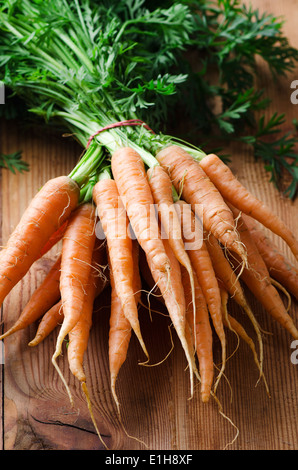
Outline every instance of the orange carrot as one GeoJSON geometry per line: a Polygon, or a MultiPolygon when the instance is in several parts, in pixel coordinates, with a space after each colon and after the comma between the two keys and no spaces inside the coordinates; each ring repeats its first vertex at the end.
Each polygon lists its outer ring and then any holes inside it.
{"type": "Polygon", "coordinates": [[[92,255],[96,236],[95,232],[96,212],[93,204],[87,203],[78,207],[71,217],[63,238],[61,262],[60,289],[64,315],[64,319],[57,339],[56,348],[52,358],[53,363],[59,372],[58,368],[56,365],[56,358],[61,354],[62,343],[66,336],[76,324],[81,315],[87,293],[84,288],[88,281],[91,269],[92,255]]]}
{"type": "Polygon", "coordinates": [[[260,360],[261,368],[262,370],[263,358],[263,344],[262,337],[259,325],[246,299],[241,285],[237,276],[233,270],[228,260],[225,256],[223,251],[215,237],[211,234],[206,234],[206,244],[212,263],[213,268],[219,283],[221,282],[229,294],[244,311],[250,320],[254,328],[257,335],[260,352],[260,360]]]}
{"type": "Polygon", "coordinates": [[[83,358],[87,347],[90,330],[92,323],[93,306],[95,299],[103,289],[106,279],[103,271],[103,267],[105,263],[105,249],[103,248],[103,244],[97,240],[93,251],[92,262],[92,267],[87,284],[83,287],[86,293],[84,300],[82,312],[78,321],[68,334],[69,340],[67,351],[69,366],[72,373],[81,383],[86,381],[86,376],[83,367],[83,358]]]}
{"type": "MultiPolygon", "coordinates": [[[[131,327],[129,322],[123,312],[122,305],[116,291],[114,278],[111,266],[110,264],[111,297],[111,310],[109,336],[109,356],[110,378],[112,394],[118,409],[118,413],[120,413],[120,404],[116,392],[116,382],[120,369],[125,361],[126,359],[131,336],[131,327]]],[[[132,252],[134,265],[133,272],[133,287],[137,305],[141,295],[141,280],[139,272],[139,246],[137,241],[133,240],[132,252]]]]}
{"type": "Polygon", "coordinates": [[[36,259],[38,259],[43,248],[48,240],[67,219],[78,203],[79,195],[79,189],[76,183],[68,177],[64,176],[60,176],[47,182],[40,190],[32,200],[17,226],[11,235],[5,246],[0,253],[0,305],[2,304],[5,297],[18,282],[22,279],[36,259]]]}
{"type": "Polygon", "coordinates": [[[92,259],[92,267],[87,284],[84,286],[87,293],[85,296],[82,312],[78,321],[74,327],[69,333],[69,341],[67,351],[68,361],[70,369],[73,374],[80,382],[85,395],[90,415],[95,429],[101,441],[107,450],[107,447],[100,433],[92,410],[92,406],[87,385],[87,380],[83,365],[84,355],[87,349],[92,322],[93,306],[97,294],[98,286],[102,284],[102,279],[104,276],[102,269],[104,261],[105,250],[103,250],[103,244],[95,243],[92,259]],[[98,278],[100,278],[100,284],[98,282],[98,278]]]}
{"type": "Polygon", "coordinates": [[[252,238],[248,229],[241,216],[239,211],[231,206],[236,220],[237,218],[237,229],[240,235],[242,241],[246,247],[248,255],[248,266],[244,268],[241,277],[251,291],[264,307],[267,312],[277,321],[296,339],[298,339],[298,331],[291,317],[287,312],[281,299],[277,291],[271,282],[270,275],[264,262],[252,238]]]}
{"type": "Polygon", "coordinates": [[[131,148],[126,147],[118,150],[112,155],[112,172],[134,233],[140,245],[151,260],[150,265],[154,266],[154,269],[159,271],[160,275],[169,274],[170,263],[159,235],[159,229],[154,210],[154,202],[148,181],[143,161],[138,153],[131,148]]]}
{"type": "Polygon", "coordinates": [[[200,164],[201,167],[209,177],[225,199],[232,204],[239,210],[252,217],[260,222],[274,233],[282,238],[288,245],[298,261],[298,242],[290,230],[279,217],[272,212],[270,208],[251,194],[236,178],[228,167],[215,154],[210,154],[203,158],[200,164]]]}
{"type": "Polygon", "coordinates": [[[202,401],[205,402],[209,401],[214,375],[213,356],[212,343],[213,345],[212,335],[212,331],[209,320],[209,315],[206,301],[199,284],[195,272],[194,275],[196,307],[195,320],[195,331],[192,324],[194,324],[193,317],[194,314],[192,306],[192,290],[189,278],[185,270],[182,266],[182,280],[185,294],[186,310],[186,316],[187,322],[191,329],[193,336],[193,341],[196,346],[196,352],[199,364],[199,370],[201,378],[201,393],[202,401]]]}
{"type": "MultiPolygon", "coordinates": [[[[39,324],[35,337],[30,341],[29,346],[36,346],[42,342],[58,325],[62,324],[64,318],[62,300],[58,302],[44,314],[39,324]]],[[[98,297],[108,284],[108,279],[104,274],[96,276],[96,297],[98,297]]]]}
{"type": "Polygon", "coordinates": [[[251,350],[253,355],[254,361],[260,373],[260,377],[262,377],[265,385],[266,390],[269,396],[269,391],[268,386],[263,372],[263,368],[258,358],[254,342],[250,336],[247,333],[243,326],[232,316],[228,313],[227,306],[229,295],[227,290],[221,285],[220,287],[222,303],[223,317],[224,324],[247,344],[251,350]]]}
{"type": "MultiPolygon", "coordinates": [[[[220,340],[222,349],[222,367],[214,388],[216,389],[219,379],[222,375],[225,367],[226,357],[226,340],[222,317],[220,290],[208,251],[203,240],[201,238],[200,248],[187,250],[192,264],[193,269],[197,277],[198,282],[201,287],[206,300],[209,312],[210,313],[215,330],[220,340]]],[[[196,217],[189,204],[181,200],[175,203],[175,205],[180,214],[182,230],[184,239],[190,242],[192,235],[198,239],[202,236],[200,232],[196,233],[195,217],[196,217]]]]}
{"type": "Polygon", "coordinates": [[[135,333],[145,354],[148,359],[148,353],[142,337],[138,316],[138,310],[135,297],[135,292],[133,283],[134,271],[134,267],[132,251],[132,240],[128,232],[128,226],[129,222],[123,205],[119,195],[115,181],[111,179],[102,179],[95,184],[93,191],[93,198],[95,202],[103,230],[106,236],[109,256],[109,261],[115,284],[115,288],[122,305],[123,313],[129,322],[135,333]]]}
{"type": "MultiPolygon", "coordinates": [[[[188,308],[188,319],[186,315],[186,305],[184,291],[185,286],[182,278],[182,274],[180,266],[168,242],[165,240],[166,248],[169,256],[174,268],[176,267],[180,272],[176,282],[179,282],[179,277],[181,274],[181,279],[184,298],[182,303],[182,307],[184,310],[184,314],[185,319],[181,318],[182,326],[178,332],[182,337],[181,341],[184,348],[188,347],[191,353],[195,355],[195,341],[193,333],[195,329],[194,322],[194,310],[192,306],[192,297],[190,300],[190,308],[192,311],[191,316],[188,308]],[[187,324],[189,319],[192,321],[192,325],[187,324]]],[[[149,295],[152,293],[163,306],[169,306],[169,302],[165,302],[165,299],[161,292],[160,288],[164,287],[160,283],[156,283],[155,280],[158,277],[152,275],[145,252],[140,248],[139,265],[142,276],[149,288],[148,297],[148,304],[149,302],[149,295]]],[[[168,313],[155,310],[160,314],[171,317],[168,313]]],[[[180,286],[175,297],[179,298],[179,294],[181,294],[180,286]]],[[[198,372],[196,369],[194,362],[194,372],[198,377],[198,372]]],[[[179,319],[176,319],[177,328],[179,328],[179,319]]],[[[187,273],[188,285],[190,286],[190,280],[187,273]]],[[[175,310],[173,314],[175,318],[175,310]]],[[[174,328],[175,326],[175,322],[173,322],[174,328]]],[[[151,307],[148,308],[151,312],[151,307]]],[[[181,314],[180,310],[179,314],[181,314]]]]}
{"type": "Polygon", "coordinates": [[[18,319],[11,328],[0,337],[0,340],[20,330],[25,328],[35,322],[59,300],[60,296],[59,281],[60,283],[60,275],[61,255],[59,257],[52,267],[42,283],[34,292],[26,306],[18,319]]]}
{"type": "Polygon", "coordinates": [[[162,166],[156,165],[155,167],[149,168],[147,172],[149,184],[150,186],[154,201],[157,206],[158,213],[162,227],[173,251],[180,264],[185,267],[189,275],[193,294],[192,304],[195,313],[195,294],[193,272],[190,260],[184,246],[181,229],[180,222],[174,205],[172,188],[172,184],[168,174],[162,166]]]}
{"type": "Polygon", "coordinates": [[[141,276],[147,285],[149,289],[148,295],[152,294],[156,295],[157,299],[164,305],[164,300],[157,285],[156,285],[151,272],[149,268],[145,252],[140,248],[139,251],[139,262],[140,272],[141,276]]]}
{"type": "Polygon", "coordinates": [[[62,300],[60,299],[57,303],[50,308],[43,316],[40,322],[36,333],[34,338],[27,344],[30,346],[36,346],[42,342],[57,326],[62,324],[64,317],[63,311],[62,300]]]}
{"type": "Polygon", "coordinates": [[[66,220],[56,231],[49,239],[44,246],[41,251],[40,255],[41,257],[43,256],[54,246],[62,239],[68,224],[68,220],[66,220]]]}
{"type": "Polygon", "coordinates": [[[298,271],[297,267],[293,265],[279,249],[275,244],[256,223],[255,220],[248,216],[242,215],[243,220],[244,220],[257,247],[264,261],[271,276],[281,284],[298,300],[298,271]]]}
{"type": "Polygon", "coordinates": [[[184,296],[181,278],[180,266],[168,244],[167,240],[163,241],[160,237],[158,222],[155,215],[154,208],[154,201],[148,181],[143,161],[138,153],[132,149],[128,147],[117,150],[112,156],[112,171],[121,197],[129,218],[134,233],[146,256],[148,264],[155,282],[158,286],[164,298],[169,313],[187,358],[190,370],[191,388],[191,394],[193,394],[193,374],[195,369],[195,365],[192,354],[189,350],[189,346],[185,337],[185,311],[184,296]],[[177,264],[177,269],[173,267],[177,264]]]}
{"type": "Polygon", "coordinates": [[[201,220],[206,230],[211,232],[228,249],[239,254],[245,264],[246,256],[244,248],[240,242],[235,227],[233,217],[230,210],[225,203],[220,193],[213,184],[197,162],[192,158],[190,154],[183,149],[177,146],[169,146],[158,153],[157,158],[160,163],[168,172],[177,191],[187,203],[191,204],[193,210],[201,220]]]}
{"type": "Polygon", "coordinates": [[[159,269],[155,268],[150,257],[146,256],[148,265],[154,281],[158,287],[162,295],[170,317],[186,356],[188,362],[190,375],[191,395],[193,395],[193,374],[198,372],[197,371],[194,359],[194,353],[191,349],[191,346],[187,340],[187,336],[185,332],[186,326],[186,311],[184,291],[181,275],[181,269],[179,263],[172,250],[167,239],[163,239],[163,243],[171,266],[171,282],[169,283],[165,276],[161,277],[159,269]]]}

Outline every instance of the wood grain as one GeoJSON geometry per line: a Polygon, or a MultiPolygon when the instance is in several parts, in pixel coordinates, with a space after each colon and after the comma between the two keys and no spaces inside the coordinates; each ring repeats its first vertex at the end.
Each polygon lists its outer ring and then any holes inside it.
{"type": "MultiPolygon", "coordinates": [[[[236,429],[226,417],[220,414],[216,402],[201,404],[198,386],[193,398],[188,401],[190,390],[186,360],[177,338],[173,333],[174,348],[169,357],[163,361],[172,347],[168,317],[152,312],[152,321],[146,308],[140,310],[143,335],[150,354],[151,368],[140,365],[144,358],[138,342],[132,337],[128,357],[119,375],[117,389],[122,408],[122,420],[129,437],[121,425],[112,398],[109,383],[108,350],[109,294],[108,288],[96,302],[89,346],[85,361],[87,381],[97,422],[105,441],[110,448],[130,450],[146,448],[136,439],[142,439],[153,450],[213,450],[222,449],[235,438],[236,429]]],[[[75,407],[71,409],[64,386],[51,365],[50,358],[54,350],[56,331],[35,349],[27,346],[36,329],[36,325],[5,340],[5,363],[2,367],[3,390],[1,431],[4,450],[81,450],[98,450],[103,448],[94,431],[80,387],[69,372],[65,355],[59,358],[59,364],[71,388],[75,401],[75,407]]],[[[228,333],[230,359],[226,371],[227,380],[221,382],[218,393],[224,412],[239,429],[239,437],[229,448],[236,450],[298,450],[297,424],[298,412],[297,382],[298,366],[291,363],[291,338],[264,311],[250,293],[246,291],[247,297],[262,327],[267,333],[263,335],[265,352],[264,367],[271,394],[269,399],[262,383],[256,385],[258,374],[250,350],[242,342],[234,354],[237,342],[234,334],[228,333]]],[[[4,244],[30,200],[42,184],[51,177],[68,173],[80,156],[81,149],[70,139],[41,133],[38,129],[30,130],[17,123],[3,123],[1,131],[1,152],[11,152],[22,149],[31,171],[21,176],[2,171],[1,194],[2,245],[4,244]]],[[[274,209],[294,232],[298,233],[298,202],[287,201],[270,183],[262,164],[256,163],[248,150],[233,145],[231,168],[248,189],[274,209]]],[[[46,257],[35,264],[25,278],[16,286],[3,305],[3,320],[6,330],[16,320],[36,286],[40,283],[59,251],[57,246],[46,257]]],[[[272,101],[268,114],[276,109],[286,112],[288,128],[297,113],[297,107],[290,102],[290,82],[298,77],[298,68],[294,75],[274,83],[260,63],[259,79],[272,101]]],[[[279,2],[254,0],[252,5],[288,18],[284,28],[293,45],[298,47],[298,12],[295,0],[279,2]]],[[[253,331],[247,317],[230,301],[229,308],[253,336],[253,331]]],[[[279,238],[273,237],[278,246],[290,257],[289,250],[279,238]]],[[[215,360],[220,364],[220,344],[215,340],[215,360]]],[[[293,300],[291,312],[298,321],[298,306],[293,300]]],[[[156,299],[152,298],[152,309],[162,310],[156,299]]]]}

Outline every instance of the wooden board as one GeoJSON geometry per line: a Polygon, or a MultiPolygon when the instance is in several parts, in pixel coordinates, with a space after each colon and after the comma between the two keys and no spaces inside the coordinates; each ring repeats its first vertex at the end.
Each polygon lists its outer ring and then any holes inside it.
{"type": "MultiPolygon", "coordinates": [[[[291,363],[291,337],[266,315],[256,300],[246,291],[247,296],[264,330],[271,334],[264,334],[264,367],[271,394],[269,399],[262,383],[256,385],[258,374],[250,350],[241,342],[236,352],[237,341],[234,335],[228,334],[230,358],[226,370],[227,380],[222,380],[218,390],[218,396],[228,419],[220,414],[215,401],[202,405],[197,386],[193,399],[189,400],[189,378],[184,354],[174,333],[174,349],[164,361],[171,348],[168,318],[153,312],[151,321],[147,308],[140,311],[143,333],[151,358],[151,364],[162,363],[153,367],[146,367],[139,364],[144,358],[136,339],[132,337],[127,360],[120,373],[117,389],[122,408],[123,427],[117,416],[109,385],[108,350],[109,289],[96,302],[93,324],[85,366],[90,394],[97,423],[109,448],[129,450],[145,449],[139,440],[144,441],[151,450],[221,450],[234,440],[237,425],[239,436],[228,448],[235,450],[298,450],[298,402],[297,391],[298,365],[291,363]]],[[[75,407],[71,408],[63,385],[50,361],[55,346],[56,332],[35,349],[26,346],[36,331],[36,325],[5,340],[5,359],[1,375],[3,396],[1,428],[3,450],[95,450],[103,448],[93,428],[80,387],[69,372],[65,353],[59,360],[59,365],[73,392],[75,407]]],[[[79,157],[81,150],[71,139],[45,134],[40,129],[28,130],[25,123],[4,123],[1,132],[1,152],[11,152],[21,149],[31,168],[29,173],[17,175],[2,171],[1,192],[2,245],[4,244],[31,199],[42,184],[49,178],[69,172],[79,157]]],[[[231,167],[247,188],[273,208],[297,235],[298,229],[298,204],[285,199],[270,183],[261,163],[256,164],[248,150],[233,146],[231,167]]],[[[42,280],[57,255],[59,247],[55,247],[45,258],[36,263],[25,278],[16,286],[3,305],[2,312],[5,330],[16,320],[32,293],[42,280]]],[[[276,109],[287,114],[287,127],[297,115],[298,107],[290,102],[290,82],[298,77],[298,72],[274,84],[265,69],[260,69],[259,78],[273,102],[267,115],[276,109]]],[[[253,0],[253,5],[287,18],[284,29],[294,46],[298,47],[298,10],[295,0],[286,0],[282,2],[253,0]]],[[[241,320],[249,332],[253,335],[252,328],[246,317],[231,302],[230,311],[241,320]]],[[[280,248],[292,259],[288,249],[282,241],[273,237],[280,248]]],[[[220,345],[215,339],[215,360],[220,362],[220,345]]],[[[293,301],[291,313],[298,322],[298,305],[293,301]]],[[[152,308],[161,310],[159,304],[152,298],[152,308]]]]}

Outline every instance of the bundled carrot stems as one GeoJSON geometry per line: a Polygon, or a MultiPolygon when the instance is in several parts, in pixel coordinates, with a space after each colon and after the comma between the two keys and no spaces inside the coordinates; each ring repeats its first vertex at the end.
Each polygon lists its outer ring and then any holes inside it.
{"type": "MultiPolygon", "coordinates": [[[[157,96],[170,96],[182,76],[154,76],[155,70],[142,55],[144,51],[141,47],[132,61],[137,31],[115,20],[118,13],[115,5],[115,18],[101,30],[96,25],[102,20],[104,5],[93,11],[88,2],[42,2],[25,0],[16,3],[5,2],[0,12],[0,36],[8,51],[4,78],[11,89],[23,98],[31,112],[46,118],[47,123],[56,122],[75,137],[83,147],[83,154],[69,175],[60,175],[44,184],[32,201],[0,253],[0,299],[1,303],[37,260],[56,244],[61,241],[61,255],[14,325],[4,332],[2,339],[39,321],[37,332],[28,345],[35,347],[57,328],[59,332],[52,362],[64,383],[72,403],[72,393],[59,367],[59,358],[66,337],[69,343],[67,354],[70,370],[81,384],[96,431],[101,439],[92,410],[91,401],[83,365],[92,323],[94,301],[107,286],[111,293],[110,329],[108,341],[111,391],[119,417],[121,405],[117,395],[117,378],[126,359],[132,333],[136,336],[144,356],[144,364],[150,365],[150,351],[144,341],[139,313],[143,279],[140,252],[146,262],[146,271],[152,282],[150,289],[157,288],[184,352],[190,383],[190,397],[194,396],[196,382],[200,383],[201,399],[205,404],[213,396],[219,404],[217,393],[219,384],[227,370],[229,329],[249,345],[260,377],[269,393],[263,368],[264,353],[261,328],[245,296],[243,284],[247,286],[271,317],[281,324],[293,338],[298,339],[298,330],[277,289],[275,281],[297,299],[298,269],[280,253],[260,228],[261,224],[283,239],[298,261],[298,242],[283,221],[243,186],[219,157],[151,128],[144,120],[144,108],[149,110],[157,96]],[[256,334],[256,342],[249,336],[244,327],[229,311],[228,301],[236,302],[247,316],[256,334]],[[221,365],[214,364],[214,336],[220,340],[221,365]],[[96,226],[100,221],[105,237],[104,243],[96,237],[96,226]],[[147,84],[136,88],[135,82],[141,73],[147,76],[147,84]],[[51,26],[50,35],[47,22],[51,14],[59,20],[51,26]],[[148,89],[155,96],[149,103],[148,89]],[[64,15],[59,16],[58,3],[64,15]]],[[[153,13],[146,10],[139,22],[142,33],[149,36],[150,23],[160,25],[165,17],[170,22],[168,11],[159,9],[159,24],[153,13]]],[[[190,10],[181,4],[179,12],[180,27],[175,34],[191,34],[190,10]],[[190,31],[181,30],[184,23],[190,31]]],[[[170,36],[165,34],[160,41],[168,41],[170,36]]],[[[174,26],[165,22],[165,30],[174,26]]]]}

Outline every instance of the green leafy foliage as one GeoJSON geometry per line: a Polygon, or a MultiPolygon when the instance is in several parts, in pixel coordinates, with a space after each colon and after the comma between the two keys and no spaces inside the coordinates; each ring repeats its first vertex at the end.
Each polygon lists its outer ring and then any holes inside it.
{"type": "Polygon", "coordinates": [[[9,170],[13,173],[19,172],[22,173],[29,170],[29,166],[28,163],[22,160],[21,152],[19,151],[18,151],[11,154],[6,154],[0,153],[0,167],[9,170]]]}
{"type": "Polygon", "coordinates": [[[169,73],[177,55],[183,48],[189,34],[192,30],[192,21],[187,7],[180,4],[172,6],[166,10],[159,8],[151,12],[143,7],[143,2],[102,2],[92,10],[88,2],[67,2],[60,0],[42,2],[25,0],[24,2],[5,2],[0,17],[4,28],[11,30],[1,35],[2,47],[6,47],[6,54],[2,56],[2,78],[8,86],[24,96],[27,102],[43,110],[48,119],[56,110],[75,100],[74,106],[79,109],[84,107],[83,103],[90,104],[92,95],[95,104],[113,117],[137,114],[142,119],[144,109],[150,108],[151,125],[159,125],[165,117],[166,106],[164,97],[174,94],[176,86],[186,79],[186,75],[169,73]]]}
{"type": "Polygon", "coordinates": [[[248,137],[250,145],[253,145],[255,157],[262,159],[265,164],[265,168],[271,175],[271,179],[278,188],[283,171],[287,173],[291,181],[284,191],[290,198],[294,198],[298,189],[298,160],[297,147],[298,139],[294,132],[288,132],[280,136],[280,127],[285,121],[285,115],[275,113],[266,124],[264,116],[260,118],[256,135],[248,137]],[[276,134],[278,137],[274,138],[276,134]]]}

